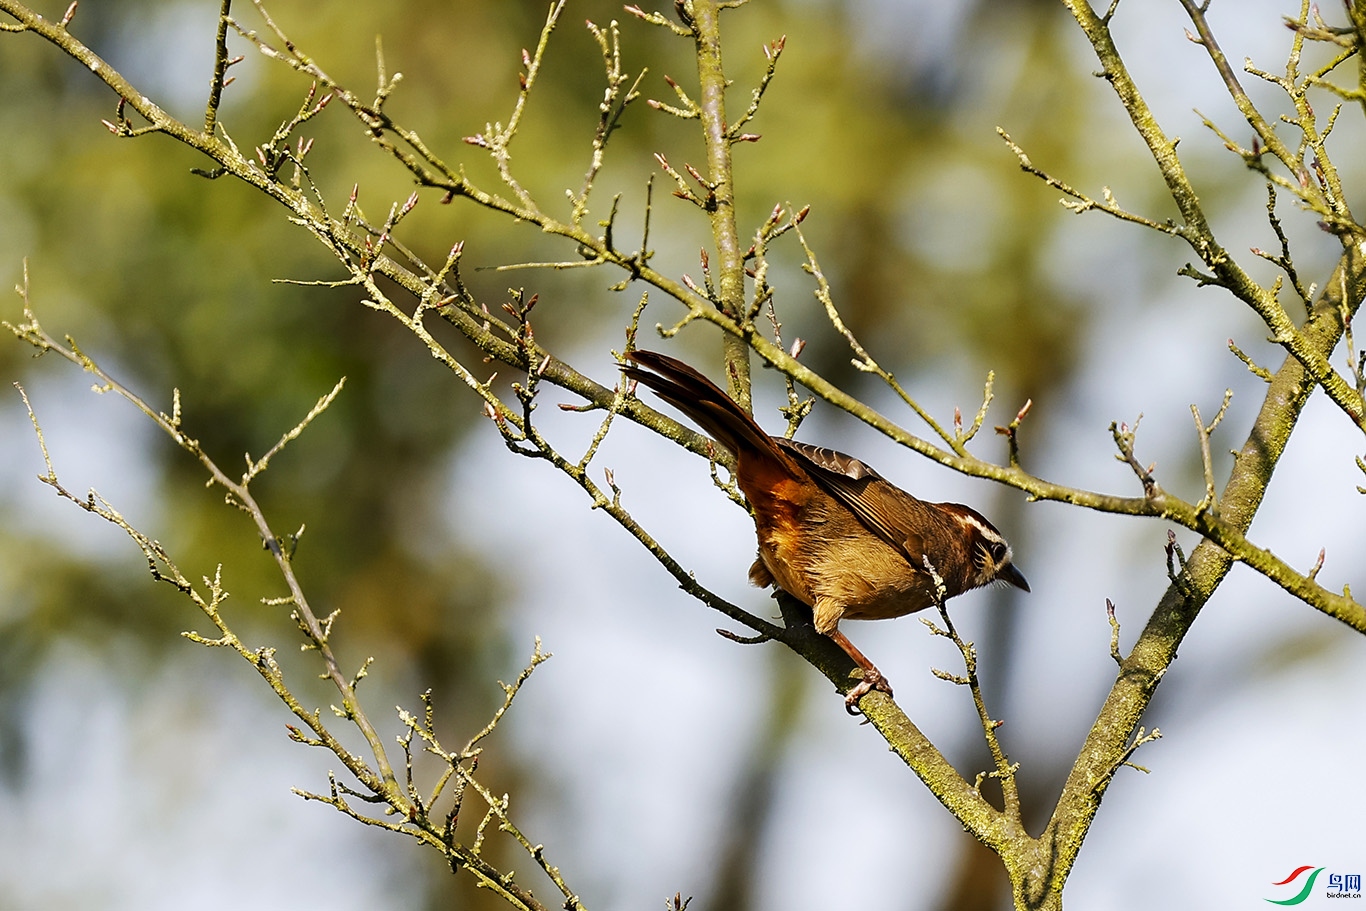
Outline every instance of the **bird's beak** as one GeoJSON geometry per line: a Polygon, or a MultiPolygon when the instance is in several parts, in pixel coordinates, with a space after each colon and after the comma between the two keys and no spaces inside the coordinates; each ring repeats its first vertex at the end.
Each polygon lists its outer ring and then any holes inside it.
{"type": "Polygon", "coordinates": [[[1005,581],[1026,592],[1030,592],[1029,584],[1021,572],[1015,567],[1013,563],[1009,563],[1000,569],[997,574],[996,579],[1005,581]]]}

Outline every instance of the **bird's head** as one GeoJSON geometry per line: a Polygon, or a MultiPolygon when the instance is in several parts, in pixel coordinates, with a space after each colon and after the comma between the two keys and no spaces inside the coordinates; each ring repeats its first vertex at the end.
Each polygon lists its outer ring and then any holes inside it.
{"type": "Polygon", "coordinates": [[[969,574],[967,588],[974,588],[997,582],[1005,582],[1029,593],[1030,588],[1023,574],[1014,566],[1011,547],[1002,534],[982,515],[971,508],[958,504],[936,504],[948,511],[956,521],[963,534],[963,542],[972,568],[969,574]]]}

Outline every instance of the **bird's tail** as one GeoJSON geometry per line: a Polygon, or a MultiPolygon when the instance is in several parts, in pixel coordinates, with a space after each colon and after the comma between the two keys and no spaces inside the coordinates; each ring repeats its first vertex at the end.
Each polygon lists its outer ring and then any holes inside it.
{"type": "Polygon", "coordinates": [[[627,353],[626,358],[634,363],[622,366],[623,374],[646,386],[692,419],[707,433],[739,459],[750,453],[761,454],[767,459],[773,459],[792,476],[803,476],[804,472],[794,462],[733,399],[699,372],[679,360],[660,353],[639,349],[627,353]]]}

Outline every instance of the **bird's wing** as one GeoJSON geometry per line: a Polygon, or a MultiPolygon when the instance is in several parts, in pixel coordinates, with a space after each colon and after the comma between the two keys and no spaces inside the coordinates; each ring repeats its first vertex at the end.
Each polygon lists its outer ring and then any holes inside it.
{"type": "Polygon", "coordinates": [[[904,554],[911,566],[918,570],[923,567],[925,544],[923,537],[912,529],[931,527],[926,524],[930,511],[928,505],[892,484],[861,460],[840,452],[775,436],[774,442],[796,455],[820,488],[847,508],[876,535],[904,554]]]}

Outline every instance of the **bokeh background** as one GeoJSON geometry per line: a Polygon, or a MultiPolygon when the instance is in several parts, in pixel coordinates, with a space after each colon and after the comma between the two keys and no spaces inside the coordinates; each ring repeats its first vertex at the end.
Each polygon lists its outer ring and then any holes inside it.
{"type": "MultiPolygon", "coordinates": [[[[14,286],[27,257],[33,304],[49,331],[68,334],[159,408],[180,388],[189,430],[226,466],[265,450],[344,374],[349,382],[339,401],[257,483],[277,527],[308,525],[298,563],[315,606],[341,610],[336,643],[347,662],[377,659],[361,691],[388,739],[402,730],[387,706],[415,707],[429,686],[449,742],[478,730],[540,638],[555,657],[536,672],[479,768],[592,909],[657,908],[678,890],[698,909],[1004,908],[994,864],[814,672],[775,646],[740,647],[712,633],[718,618],[684,597],[636,545],[549,467],[509,455],[471,397],[414,342],[346,290],[272,283],[340,278],[338,267],[271,202],[236,184],[191,176],[196,156],[161,136],[119,141],[102,127],[114,100],[86,71],[29,35],[0,39],[0,285],[14,286]]],[[[1228,387],[1235,398],[1214,444],[1221,479],[1264,388],[1225,348],[1230,336],[1265,365],[1280,363],[1259,322],[1220,292],[1175,276],[1191,254],[1176,241],[1057,206],[1058,193],[1021,173],[994,130],[1001,125],[1055,176],[1156,218],[1175,214],[1154,170],[1066,11],[1053,2],[935,3],[916,0],[756,0],[724,20],[735,110],[763,69],[761,45],[785,33],[788,50],[736,168],[748,231],[777,203],[813,206],[806,227],[851,326],[942,421],[977,408],[986,371],[996,370],[995,425],[1032,397],[1023,455],[1031,471],[1078,487],[1134,493],[1133,475],[1113,458],[1108,423],[1143,418],[1138,450],[1166,485],[1196,500],[1202,487],[1189,404],[1211,417],[1228,387]]],[[[326,790],[327,756],[287,741],[285,711],[241,661],[178,636],[206,623],[167,587],[153,585],[133,544],[36,482],[42,462],[17,392],[0,396],[0,909],[487,908],[493,901],[413,843],[359,826],[289,789],[326,790]]],[[[1361,873],[1366,853],[1357,811],[1366,675],[1360,638],[1238,566],[1201,616],[1145,720],[1165,733],[1115,779],[1067,888],[1067,903],[1092,910],[1259,905],[1297,865],[1361,873]]],[[[801,435],[857,453],[922,497],[972,502],[1008,534],[1034,593],[979,592],[954,602],[955,621],[979,644],[982,673],[1037,831],[1113,677],[1104,599],[1116,602],[1127,648],[1165,585],[1163,525],[1084,513],[955,476],[818,406],[801,435]]],[[[223,563],[230,621],[247,642],[277,644],[302,692],[327,706],[279,611],[258,602],[280,590],[252,529],[145,420],[62,361],[0,342],[0,374],[27,387],[66,485],[97,489],[197,576],[223,563]]],[[[271,13],[328,72],[362,92],[373,86],[376,35],[402,81],[389,110],[487,187],[496,180],[466,137],[511,111],[520,48],[534,44],[546,7],[540,0],[322,4],[275,0],[271,13]]],[[[1269,281],[1248,247],[1274,248],[1262,187],[1199,121],[1203,113],[1240,137],[1247,131],[1174,4],[1129,2],[1114,19],[1122,53],[1187,164],[1224,245],[1269,281]]],[[[538,339],[605,383],[637,292],[606,272],[492,272],[497,264],[574,256],[533,229],[427,194],[407,224],[406,242],[434,260],[463,238],[467,283],[494,307],[512,285],[540,295],[538,339]]],[[[548,207],[581,181],[602,84],[599,54],[581,21],[619,19],[627,68],[648,67],[643,94],[673,102],[663,76],[694,82],[688,44],[599,0],[572,0],[513,154],[518,174],[548,207]]],[[[711,488],[705,465],[624,424],[602,448],[630,510],[709,586],[760,613],[772,608],[743,578],[754,548],[749,520],[711,488]]],[[[1326,545],[1325,584],[1361,583],[1359,436],[1319,395],[1307,410],[1253,531],[1255,539],[1305,569],[1326,545]]],[[[83,3],[71,28],[160,104],[193,124],[203,116],[217,2],[83,3]]],[[[908,619],[846,630],[895,682],[901,705],[966,774],[989,767],[969,699],[928,672],[956,664],[950,647],[908,619]]],[[[638,232],[654,151],[679,164],[700,159],[691,126],[640,106],[625,118],[597,190],[595,218],[621,193],[621,231],[638,232]]],[[[313,174],[339,209],[354,183],[375,221],[411,187],[339,108],[314,121],[313,174]]],[[[914,428],[913,416],[851,368],[786,244],[773,254],[785,335],[807,337],[806,360],[914,428]]],[[[240,146],[255,146],[296,109],[306,85],[234,39],[243,54],[221,116],[240,146]]],[[[1216,3],[1210,15],[1230,59],[1282,70],[1297,4],[1216,3]]],[[[657,179],[651,242],[663,271],[697,277],[706,224],[667,191],[657,179]]],[[[1333,265],[1335,242],[1283,201],[1302,276],[1321,282],[1333,265]]],[[[1336,127],[1347,186],[1362,184],[1361,118],[1349,108],[1336,127]]],[[[537,417],[572,452],[596,422],[555,409],[550,391],[537,417]]],[[[718,340],[698,327],[667,345],[715,374],[718,340]]],[[[758,399],[776,429],[780,387],[760,371],[758,399]]],[[[1253,96],[1273,113],[1289,110],[1273,90],[1247,77],[1253,96]]],[[[547,897],[547,885],[507,849],[490,847],[547,897]]],[[[671,323],[681,312],[656,299],[641,324],[671,323]]],[[[7,297],[0,315],[18,321],[20,298],[7,297]]],[[[977,451],[1004,457],[988,430],[977,451]]]]}

